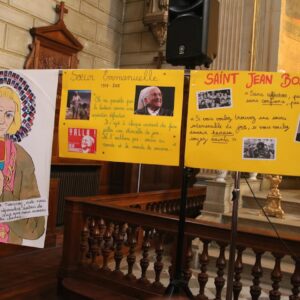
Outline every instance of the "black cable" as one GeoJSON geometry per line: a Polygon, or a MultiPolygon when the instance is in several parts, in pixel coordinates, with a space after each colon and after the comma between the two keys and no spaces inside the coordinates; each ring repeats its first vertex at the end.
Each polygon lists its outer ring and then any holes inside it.
{"type": "Polygon", "coordinates": [[[296,262],[300,262],[300,258],[294,253],[280,236],[280,235],[276,227],[272,222],[269,217],[264,210],[262,205],[261,205],[256,197],[254,192],[251,187],[246,177],[243,177],[245,180],[251,192],[253,197],[257,204],[261,209],[264,215],[268,221],[282,245],[283,245],[289,254],[293,257],[296,262]]]}

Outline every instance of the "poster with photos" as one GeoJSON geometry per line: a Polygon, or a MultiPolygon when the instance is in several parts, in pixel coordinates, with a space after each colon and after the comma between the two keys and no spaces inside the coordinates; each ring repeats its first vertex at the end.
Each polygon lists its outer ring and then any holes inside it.
{"type": "Polygon", "coordinates": [[[59,126],[59,155],[62,157],[109,161],[167,165],[175,166],[179,165],[180,138],[182,109],[183,85],[184,74],[182,70],[148,70],[67,70],[63,71],[60,121],[59,126]]]}
{"type": "Polygon", "coordinates": [[[44,247],[47,223],[50,175],[51,155],[58,76],[58,70],[0,70],[0,117],[1,121],[0,132],[0,243],[6,243],[40,248],[44,247]]]}
{"type": "Polygon", "coordinates": [[[300,141],[300,74],[293,73],[233,71],[191,71],[190,88],[186,140],[185,165],[189,167],[263,173],[300,176],[300,170],[300,141]]]}

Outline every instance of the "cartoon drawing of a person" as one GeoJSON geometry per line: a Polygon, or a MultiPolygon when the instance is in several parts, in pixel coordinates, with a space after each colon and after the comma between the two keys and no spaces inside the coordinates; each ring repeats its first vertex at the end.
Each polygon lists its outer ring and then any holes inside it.
{"type": "MultiPolygon", "coordinates": [[[[17,142],[27,135],[30,130],[30,126],[34,117],[35,111],[35,104],[32,95],[28,96],[30,92],[26,93],[21,106],[21,100],[19,95],[15,90],[8,86],[0,86],[0,202],[12,201],[36,198],[40,197],[39,191],[35,175],[35,168],[31,157],[17,142]]],[[[16,244],[22,244],[23,239],[35,240],[42,236],[45,230],[45,216],[40,217],[35,217],[8,222],[0,223],[0,242],[6,242],[16,244]]]]}

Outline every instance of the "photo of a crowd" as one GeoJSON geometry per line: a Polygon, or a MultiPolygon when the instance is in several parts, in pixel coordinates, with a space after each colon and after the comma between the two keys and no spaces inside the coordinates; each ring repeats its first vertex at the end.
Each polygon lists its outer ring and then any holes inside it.
{"type": "Polygon", "coordinates": [[[257,159],[268,160],[272,160],[276,159],[276,139],[272,138],[244,138],[243,141],[243,159],[257,159]]]}
{"type": "Polygon", "coordinates": [[[198,110],[207,109],[217,108],[226,107],[231,107],[232,105],[232,98],[231,89],[223,89],[219,90],[214,90],[197,92],[197,106],[198,110]]]}

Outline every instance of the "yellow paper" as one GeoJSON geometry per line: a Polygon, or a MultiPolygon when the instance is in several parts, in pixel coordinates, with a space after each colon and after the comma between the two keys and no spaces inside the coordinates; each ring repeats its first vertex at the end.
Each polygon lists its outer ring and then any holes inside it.
{"type": "Polygon", "coordinates": [[[191,71],[190,88],[186,142],[185,164],[190,167],[264,173],[300,176],[300,74],[260,72],[191,71]]]}
{"type": "Polygon", "coordinates": [[[63,72],[63,81],[59,133],[59,153],[61,157],[150,164],[178,166],[179,162],[180,135],[184,72],[181,70],[69,70],[63,72]],[[139,114],[144,111],[148,113],[148,109],[145,105],[148,100],[142,101],[142,96],[146,94],[147,88],[157,86],[162,95],[162,106],[158,115],[139,114]]]}

